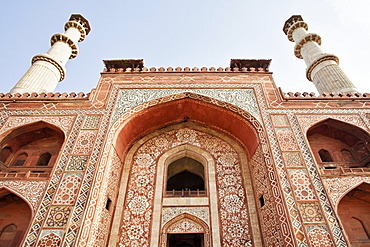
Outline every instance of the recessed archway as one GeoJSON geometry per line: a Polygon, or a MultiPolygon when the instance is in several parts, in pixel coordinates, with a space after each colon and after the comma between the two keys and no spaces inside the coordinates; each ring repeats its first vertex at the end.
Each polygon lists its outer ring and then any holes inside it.
{"type": "Polygon", "coordinates": [[[341,200],[338,205],[338,214],[344,229],[353,247],[354,246],[364,246],[370,245],[370,184],[366,183],[363,183],[358,186],[347,193],[341,200]]]}
{"type": "Polygon", "coordinates": [[[349,167],[366,167],[370,161],[370,136],[364,131],[358,127],[333,119],[328,119],[311,127],[307,132],[307,137],[317,163],[324,168],[349,167]]]}
{"type": "Polygon", "coordinates": [[[51,171],[52,167],[56,160],[65,138],[64,133],[57,127],[45,122],[40,121],[16,128],[6,133],[4,133],[0,139],[0,146],[2,149],[1,154],[1,161],[4,162],[5,172],[16,172],[20,173],[29,171],[37,173],[41,173],[51,171]]]}
{"type": "Polygon", "coordinates": [[[7,247],[20,246],[21,243],[30,223],[32,215],[32,212],[28,204],[20,197],[8,190],[3,188],[4,189],[0,189],[0,246],[7,247]]]}

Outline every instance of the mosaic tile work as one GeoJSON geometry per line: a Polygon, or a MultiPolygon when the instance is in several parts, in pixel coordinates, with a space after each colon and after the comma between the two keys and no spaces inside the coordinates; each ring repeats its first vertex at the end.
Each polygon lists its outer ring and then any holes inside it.
{"type": "Polygon", "coordinates": [[[252,171],[252,175],[254,178],[255,190],[256,198],[260,198],[263,196],[265,204],[263,207],[259,206],[260,214],[260,219],[263,238],[266,246],[273,246],[274,244],[282,242],[282,236],[281,232],[279,228],[279,214],[276,210],[275,204],[274,200],[280,198],[275,198],[271,190],[271,184],[269,179],[269,175],[263,152],[261,146],[259,146],[251,160],[252,171]]]}
{"type": "MultiPolygon", "coordinates": [[[[66,141],[64,148],[61,153],[59,161],[54,167],[54,172],[49,184],[48,185],[46,190],[47,192],[42,200],[35,216],[33,220],[32,225],[28,233],[24,246],[34,246],[38,236],[40,230],[46,217],[49,208],[54,194],[58,186],[68,159],[67,158],[70,153],[72,149],[73,144],[77,136],[77,133],[72,131],[69,135],[69,137],[66,141]]],[[[76,117],[73,125],[78,126],[82,123],[82,117],[76,117]]],[[[50,111],[50,114],[59,114],[57,112],[50,111]]]]}
{"type": "Polygon", "coordinates": [[[179,215],[184,214],[182,213],[187,213],[195,216],[202,220],[208,224],[209,224],[209,211],[208,207],[163,207],[162,210],[162,225],[164,225],[169,221],[179,215]]]}
{"type": "Polygon", "coordinates": [[[71,219],[67,229],[66,232],[67,232],[64,240],[63,247],[79,246],[78,243],[74,245],[76,238],[77,232],[79,229],[81,224],[82,214],[83,216],[85,206],[88,196],[95,169],[95,165],[91,164],[87,167],[86,171],[82,184],[80,192],[77,198],[76,204],[74,210],[71,215],[71,219]]]}
{"type": "Polygon", "coordinates": [[[316,200],[315,191],[314,193],[313,187],[305,169],[289,169],[288,172],[290,174],[289,178],[291,182],[293,190],[294,190],[295,196],[297,200],[316,200]]]}
{"type": "Polygon", "coordinates": [[[277,127],[290,127],[290,125],[286,115],[271,115],[271,118],[274,126],[277,127]]]}
{"type": "Polygon", "coordinates": [[[89,156],[70,156],[70,158],[67,166],[66,171],[84,171],[88,160],[89,156]]]}
{"type": "Polygon", "coordinates": [[[97,131],[87,130],[83,130],[85,131],[80,131],[74,148],[72,152],[74,154],[90,154],[93,148],[95,139],[96,137],[97,131]]]}
{"type": "Polygon", "coordinates": [[[334,245],[331,239],[326,226],[322,225],[308,225],[310,226],[306,226],[310,241],[311,246],[314,247],[333,247],[334,245]]]}
{"type": "Polygon", "coordinates": [[[53,233],[51,233],[45,236],[40,239],[37,246],[42,247],[59,247],[61,242],[61,238],[55,234],[53,233]]]}
{"type": "MultiPolygon", "coordinates": [[[[334,239],[335,244],[339,247],[343,247],[348,246],[346,242],[343,235],[342,230],[339,225],[338,219],[337,219],[329,201],[326,193],[323,186],[319,175],[313,158],[309,150],[306,140],[301,131],[300,125],[298,124],[298,120],[300,116],[298,118],[292,114],[289,118],[292,124],[292,128],[294,132],[298,142],[301,150],[307,150],[306,152],[302,152],[303,157],[305,161],[307,169],[318,197],[320,203],[324,213],[323,214],[331,230],[332,235],[334,239]]],[[[309,120],[305,118],[305,126],[310,126],[309,120]]]]}
{"type": "Polygon", "coordinates": [[[102,116],[103,115],[87,115],[85,118],[82,128],[83,129],[98,129],[102,116]]]}
{"type": "Polygon", "coordinates": [[[167,233],[200,233],[204,232],[204,231],[203,227],[187,218],[183,218],[185,219],[182,219],[173,224],[168,228],[167,233]]]}
{"type": "Polygon", "coordinates": [[[139,89],[141,90],[133,89],[127,89],[121,90],[119,94],[114,116],[112,119],[113,122],[121,115],[125,112],[139,105],[149,101],[161,98],[168,96],[186,92],[207,96],[211,98],[215,99],[232,104],[248,112],[253,115],[256,119],[261,120],[257,103],[255,97],[253,89],[247,89],[241,88],[237,90],[233,89],[193,89],[187,88],[185,89],[139,89]]]}
{"type": "Polygon", "coordinates": [[[341,198],[350,191],[356,187],[363,183],[369,183],[370,185],[370,177],[365,177],[350,176],[346,177],[342,177],[324,178],[323,181],[327,190],[329,196],[333,204],[337,207],[341,198]]]}
{"type": "Polygon", "coordinates": [[[21,196],[24,199],[28,201],[31,206],[32,204],[32,209],[34,212],[37,208],[43,195],[47,182],[45,181],[38,181],[12,180],[14,181],[7,180],[3,180],[5,181],[0,181],[0,191],[2,188],[9,189],[15,192],[21,196]]]}
{"type": "Polygon", "coordinates": [[[97,231],[97,235],[95,239],[95,246],[106,246],[106,244],[107,238],[109,234],[109,230],[110,226],[111,216],[108,210],[104,210],[103,214],[102,212],[101,222],[100,220],[99,230],[97,231]]]}
{"type": "Polygon", "coordinates": [[[240,246],[239,238],[247,239],[251,239],[248,213],[245,201],[246,197],[242,181],[241,169],[236,152],[229,144],[215,137],[189,128],[167,132],[149,140],[140,147],[134,157],[134,165],[132,166],[124,210],[121,231],[120,246],[149,246],[149,239],[150,225],[152,214],[155,181],[156,161],[160,154],[174,147],[185,144],[190,144],[198,146],[207,150],[213,155],[216,162],[216,175],[218,192],[220,196],[220,219],[222,231],[222,245],[227,246],[240,246]],[[233,184],[229,184],[226,178],[231,175],[235,178],[233,184]],[[142,177],[146,179],[135,179],[142,177]]]}
{"type": "Polygon", "coordinates": [[[62,239],[64,234],[64,230],[60,230],[54,229],[52,230],[45,230],[41,231],[39,240],[37,246],[50,247],[59,247],[61,243],[61,239],[62,239]]]}
{"type": "Polygon", "coordinates": [[[276,128],[276,133],[278,141],[280,145],[282,151],[294,151],[299,150],[298,146],[291,130],[289,129],[291,128],[276,128]]]}
{"type": "Polygon", "coordinates": [[[304,162],[302,157],[300,153],[301,152],[282,152],[282,156],[284,163],[287,167],[302,167],[304,166],[304,162]]]}
{"type": "Polygon", "coordinates": [[[71,209],[70,207],[62,206],[54,206],[50,208],[49,214],[45,223],[45,227],[49,227],[62,228],[66,226],[70,215],[71,213],[71,209]]]}
{"type": "Polygon", "coordinates": [[[80,173],[68,173],[64,175],[53,202],[54,205],[72,205],[75,203],[76,197],[78,193],[82,179],[82,174],[80,173]]]}
{"type": "MultiPolygon", "coordinates": [[[[281,155],[281,151],[298,151],[298,146],[295,139],[293,133],[290,128],[275,128],[269,120],[269,116],[264,116],[266,119],[266,128],[268,129],[269,139],[273,150],[274,156],[276,162],[276,166],[280,179],[280,184],[283,194],[285,198],[285,202],[288,209],[292,228],[295,236],[294,238],[298,246],[308,246],[307,240],[304,232],[302,219],[300,218],[297,204],[296,204],[292,188],[291,187],[288,175],[281,155]],[[276,136],[274,135],[274,131],[276,132],[276,136]]],[[[291,246],[294,246],[293,242],[291,246]]]]}
{"type": "Polygon", "coordinates": [[[75,118],[75,116],[10,116],[7,120],[4,125],[0,130],[0,134],[2,134],[14,128],[33,123],[41,121],[49,123],[58,127],[65,133],[69,133],[71,126],[74,122],[75,118]]]}
{"type": "MultiPolygon", "coordinates": [[[[114,136],[121,123],[134,114],[135,114],[146,108],[166,102],[187,97],[193,99],[208,102],[210,101],[214,104],[236,113],[238,114],[251,123],[258,133],[260,137],[264,152],[263,154],[269,178],[271,182],[272,190],[272,197],[278,211],[276,214],[279,220],[279,224],[284,231],[279,230],[274,232],[277,242],[281,243],[285,242],[289,246],[293,246],[293,241],[289,226],[288,220],[285,214],[287,214],[283,205],[282,196],[279,189],[279,185],[276,180],[275,170],[274,165],[271,160],[270,154],[265,151],[269,149],[265,135],[264,130],[256,119],[247,112],[228,104],[203,96],[191,93],[185,93],[177,95],[165,97],[152,102],[148,102],[138,107],[131,109],[122,115],[118,112],[114,112],[116,122],[112,123],[112,127],[109,131],[106,142],[111,144],[114,136]],[[278,236],[280,233],[283,237],[281,238],[278,236]]],[[[92,191],[91,198],[91,202],[84,223],[83,231],[79,243],[82,247],[88,244],[93,244],[93,240],[88,240],[89,233],[91,228],[97,229],[97,227],[99,216],[90,212],[95,210],[95,205],[103,205],[105,201],[97,201],[100,199],[98,191],[92,191]]],[[[102,178],[105,170],[105,164],[109,163],[104,161],[109,155],[111,147],[108,144],[104,149],[102,157],[103,161],[99,167],[97,174],[98,179],[95,182],[95,188],[101,188],[102,181],[99,178],[102,178]]],[[[198,88],[212,88],[225,87],[221,84],[205,84],[203,83],[194,85],[172,84],[171,87],[178,88],[187,88],[191,87],[198,88]]],[[[263,94],[261,84],[244,84],[233,84],[227,85],[231,88],[235,88],[238,90],[241,88],[253,87],[258,96],[262,96],[263,94]]],[[[114,85],[112,94],[112,98],[116,98],[116,90],[120,87],[132,88],[132,85],[114,85]]],[[[167,87],[167,85],[144,85],[147,87],[167,87]]],[[[264,77],[257,80],[262,82],[266,80],[269,81],[270,77],[264,77]]],[[[260,105],[264,110],[266,106],[262,98],[260,105]]],[[[135,85],[139,88],[143,87],[143,85],[135,85]]],[[[113,102],[108,105],[113,105],[113,102]]]]}
{"type": "Polygon", "coordinates": [[[302,215],[302,217],[305,223],[312,223],[323,222],[324,220],[324,218],[321,212],[320,207],[317,202],[300,202],[298,203],[300,211],[302,215]]]}

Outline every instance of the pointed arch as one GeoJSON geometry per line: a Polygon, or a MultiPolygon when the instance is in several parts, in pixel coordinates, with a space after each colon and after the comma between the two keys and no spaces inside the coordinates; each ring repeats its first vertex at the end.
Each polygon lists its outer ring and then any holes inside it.
{"type": "Polygon", "coordinates": [[[0,188],[0,203],[1,207],[2,219],[0,222],[0,246],[20,246],[21,243],[30,225],[32,217],[32,211],[27,201],[15,194],[4,188],[0,188]],[[10,230],[5,232],[4,230],[10,230]]]}
{"type": "Polygon", "coordinates": [[[358,242],[370,244],[370,233],[367,227],[370,223],[370,184],[366,183],[361,183],[361,184],[352,189],[342,197],[338,204],[338,214],[344,229],[348,237],[350,242],[354,245],[358,242]]]}
{"type": "MultiPolygon", "coordinates": [[[[51,124],[41,121],[37,121],[37,122],[11,129],[4,133],[0,137],[0,147],[8,147],[12,150],[11,154],[7,157],[5,164],[7,167],[5,172],[25,173],[29,171],[36,173],[42,173],[51,171],[52,167],[58,156],[65,139],[64,132],[59,128],[51,124]]],[[[48,177],[47,174],[42,177],[48,177]]]]}
{"type": "Polygon", "coordinates": [[[188,213],[184,213],[177,216],[172,219],[165,224],[162,229],[161,234],[161,241],[160,247],[167,247],[168,235],[171,234],[189,234],[200,233],[204,234],[204,238],[203,247],[210,247],[211,240],[210,239],[210,232],[209,227],[204,221],[193,215],[188,213]]]}
{"type": "Polygon", "coordinates": [[[337,120],[329,118],[315,124],[308,129],[307,134],[307,138],[315,158],[317,162],[324,168],[327,166],[326,162],[335,162],[335,166],[350,167],[363,167],[370,162],[370,135],[360,127],[337,120]],[[323,152],[325,150],[325,155],[323,152]]]}
{"type": "Polygon", "coordinates": [[[247,112],[234,105],[209,97],[193,93],[186,92],[168,96],[158,99],[149,101],[145,103],[135,107],[118,118],[114,124],[115,133],[112,133],[116,139],[114,142],[119,143],[116,147],[119,154],[124,154],[134,141],[141,137],[158,129],[175,124],[185,122],[192,122],[220,131],[220,130],[238,140],[245,146],[249,157],[253,155],[260,141],[262,130],[262,126],[256,118],[247,112]]]}

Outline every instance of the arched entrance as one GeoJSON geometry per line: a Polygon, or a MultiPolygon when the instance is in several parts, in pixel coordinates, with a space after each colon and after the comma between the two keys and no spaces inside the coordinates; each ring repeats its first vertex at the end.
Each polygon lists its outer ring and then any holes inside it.
{"type": "Polygon", "coordinates": [[[21,198],[15,194],[8,190],[3,188],[4,189],[0,189],[0,246],[5,247],[15,247],[20,245],[27,230],[31,220],[32,214],[31,210],[28,204],[21,198]]]}
{"type": "Polygon", "coordinates": [[[341,200],[338,205],[338,213],[342,223],[344,229],[353,247],[361,247],[370,246],[370,184],[366,183],[362,183],[362,184],[353,189],[346,194],[341,200]]]}
{"type": "Polygon", "coordinates": [[[185,213],[176,217],[168,222],[163,228],[161,243],[161,247],[210,247],[210,233],[207,224],[200,219],[190,214],[185,213]]]}
{"type": "MultiPolygon", "coordinates": [[[[215,143],[209,142],[202,148],[196,140],[186,144],[200,149],[199,154],[206,154],[211,157],[208,162],[217,162],[234,168],[238,167],[241,176],[237,178],[232,175],[224,174],[218,177],[224,179],[227,186],[241,183],[241,199],[222,193],[222,200],[217,193],[212,193],[211,189],[216,189],[216,182],[212,183],[208,174],[212,174],[215,182],[215,172],[205,172],[205,182],[210,183],[204,187],[208,191],[207,186],[212,185],[207,196],[216,198],[231,211],[239,214],[241,205],[251,211],[241,220],[242,224],[250,224],[261,227],[240,227],[239,223],[233,223],[221,220],[220,224],[215,225],[213,229],[219,229],[216,235],[220,235],[221,229],[221,224],[225,223],[225,229],[222,227],[222,234],[235,234],[232,238],[224,237],[225,244],[237,245],[255,242],[260,247],[262,243],[260,228],[266,235],[266,242],[271,243],[284,240],[278,240],[282,234],[278,225],[271,222],[279,222],[277,214],[269,212],[276,212],[275,200],[270,200],[281,195],[274,195],[274,191],[268,186],[258,191],[257,198],[264,194],[266,204],[261,211],[256,208],[255,197],[251,181],[246,179],[251,176],[249,161],[257,166],[271,166],[268,143],[265,138],[263,128],[255,118],[246,112],[232,105],[209,98],[190,93],[184,93],[166,98],[151,101],[132,109],[117,120],[113,125],[108,136],[112,136],[112,142],[108,142],[105,151],[106,157],[115,152],[124,164],[119,193],[117,200],[112,200],[112,207],[116,208],[111,230],[109,244],[114,245],[121,243],[125,245],[155,245],[159,243],[160,232],[162,228],[161,209],[170,207],[171,200],[163,197],[165,186],[159,186],[158,179],[152,184],[148,184],[148,178],[152,179],[153,175],[147,176],[142,170],[136,174],[136,168],[150,167],[152,172],[161,167],[165,169],[162,164],[171,164],[166,161],[161,162],[157,161],[158,157],[163,157],[163,152],[158,152],[158,148],[163,150],[163,145],[167,148],[168,139],[175,144],[170,147],[182,148],[177,137],[172,139],[166,137],[157,139],[153,137],[178,129],[180,125],[195,130],[201,130],[202,134],[217,137],[229,145],[239,155],[239,161],[234,164],[234,155],[227,154],[228,148],[221,148],[219,153],[214,153],[218,158],[213,158],[209,151],[213,149],[215,143]],[[140,187],[130,190],[131,182],[137,185],[143,186],[147,189],[152,187],[160,192],[144,192],[140,187]],[[153,145],[145,151],[138,151],[147,141],[153,145]],[[129,218],[130,211],[137,215],[146,215],[140,219],[129,218]],[[271,226],[277,230],[279,234],[272,234],[271,226]],[[154,203],[147,201],[147,195],[150,199],[154,196],[154,203]],[[259,222],[258,217],[264,217],[263,223],[259,222]],[[133,237],[132,233],[138,233],[137,237],[133,237]],[[157,213],[158,217],[152,214],[152,212],[157,213]],[[155,198],[159,193],[161,198],[155,198]],[[148,164],[155,164],[156,168],[148,164]],[[132,197],[136,199],[131,202],[132,197]],[[226,155],[221,154],[226,151],[226,155]]],[[[275,175],[269,176],[270,169],[261,168],[257,171],[266,179],[275,179],[275,175]]],[[[220,213],[226,218],[234,220],[239,217],[230,217],[216,209],[210,212],[216,214],[216,219],[220,213]]],[[[208,207],[201,197],[196,200],[198,208],[208,207]]],[[[165,183],[167,179],[162,179],[161,185],[165,183]]],[[[187,134],[182,137],[193,138],[187,134]]],[[[280,222],[286,227],[287,222],[280,222]]],[[[212,165],[216,171],[216,164],[212,165]]],[[[235,191],[233,188],[227,191],[235,191]]]]}
{"type": "Polygon", "coordinates": [[[309,142],[315,158],[320,167],[324,169],[351,168],[369,168],[370,164],[370,137],[365,131],[355,126],[333,119],[328,119],[313,126],[308,130],[307,135],[309,142]]]}

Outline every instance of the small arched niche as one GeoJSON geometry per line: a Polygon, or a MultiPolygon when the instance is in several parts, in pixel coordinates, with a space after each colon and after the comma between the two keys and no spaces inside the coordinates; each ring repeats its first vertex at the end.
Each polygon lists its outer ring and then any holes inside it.
{"type": "Polygon", "coordinates": [[[46,173],[50,171],[56,160],[64,141],[64,133],[58,128],[50,124],[43,122],[38,122],[28,125],[19,127],[6,134],[0,138],[0,145],[2,148],[0,161],[2,162],[3,172],[21,173],[25,173],[29,171],[32,173],[46,173]]]}
{"type": "Polygon", "coordinates": [[[344,229],[350,241],[352,246],[370,246],[370,228],[369,230],[370,222],[370,184],[363,183],[350,191],[342,198],[338,205],[338,214],[344,229]]]}
{"type": "Polygon", "coordinates": [[[173,197],[196,196],[206,196],[206,188],[204,168],[203,164],[196,160],[185,156],[174,161],[169,164],[167,168],[166,185],[166,196],[173,197]]]}
{"type": "Polygon", "coordinates": [[[329,168],[345,167],[352,168],[365,167],[370,161],[370,137],[365,131],[355,126],[340,121],[329,119],[312,126],[307,133],[307,137],[311,148],[318,164],[324,168],[329,168]]]}
{"type": "Polygon", "coordinates": [[[0,226],[0,246],[7,247],[20,246],[21,243],[29,226],[31,220],[32,214],[31,210],[29,206],[23,199],[11,192],[6,189],[0,189],[0,211],[1,215],[0,226]]]}

